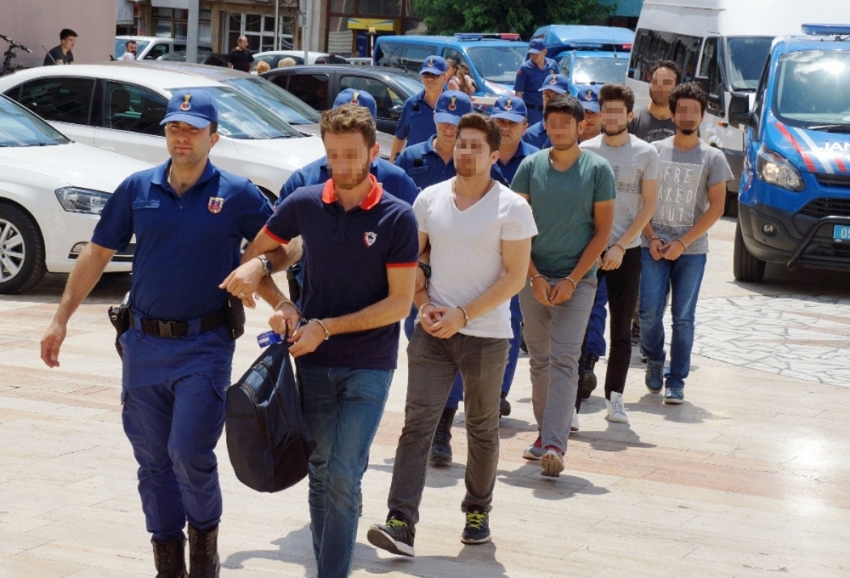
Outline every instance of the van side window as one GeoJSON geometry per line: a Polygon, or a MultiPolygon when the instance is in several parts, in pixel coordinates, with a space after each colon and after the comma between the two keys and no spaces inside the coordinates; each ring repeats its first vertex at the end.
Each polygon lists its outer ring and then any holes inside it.
{"type": "Polygon", "coordinates": [[[694,80],[696,75],[696,67],[702,41],[699,37],[680,35],[676,34],[670,49],[669,59],[677,63],[683,71],[683,82],[689,82],[694,80]]]}
{"type": "Polygon", "coordinates": [[[719,96],[721,92],[720,74],[719,65],[719,37],[710,37],[706,39],[703,50],[703,54],[700,66],[699,76],[708,78],[709,96],[719,96]]]}
{"type": "Polygon", "coordinates": [[[401,45],[391,42],[379,42],[375,50],[375,61],[378,66],[398,67],[400,56],[401,45]]]}
{"type": "Polygon", "coordinates": [[[692,81],[696,75],[697,62],[702,41],[700,37],[682,35],[669,32],[642,29],[637,31],[635,45],[632,51],[631,66],[634,70],[633,78],[645,82],[650,82],[650,69],[656,61],[664,59],[676,62],[681,68],[683,72],[683,81],[692,81]]]}
{"type": "Polygon", "coordinates": [[[400,43],[396,44],[387,42],[381,44],[382,51],[376,52],[376,61],[379,65],[403,68],[411,72],[418,74],[425,59],[429,56],[438,54],[438,47],[433,45],[419,44],[406,44],[400,43]]]}

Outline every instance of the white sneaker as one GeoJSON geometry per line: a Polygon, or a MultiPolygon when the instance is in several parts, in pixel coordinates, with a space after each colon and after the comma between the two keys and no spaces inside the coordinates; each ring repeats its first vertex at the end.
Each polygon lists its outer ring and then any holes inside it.
{"type": "Polygon", "coordinates": [[[613,423],[628,423],[628,416],[624,404],[622,394],[612,391],[610,400],[605,400],[607,411],[606,419],[613,423]]]}
{"type": "Polygon", "coordinates": [[[579,423],[578,412],[574,409],[571,419],[570,430],[572,432],[577,432],[580,428],[579,423]]]}

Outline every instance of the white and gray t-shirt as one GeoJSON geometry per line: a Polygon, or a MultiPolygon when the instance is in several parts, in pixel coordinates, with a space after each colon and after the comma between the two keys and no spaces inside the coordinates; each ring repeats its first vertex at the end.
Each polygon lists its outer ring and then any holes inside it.
{"type": "MultiPolygon", "coordinates": [[[[675,148],[673,142],[674,136],[664,140],[653,143],[659,152],[660,160],[659,186],[656,210],[651,222],[655,234],[665,243],[686,234],[708,209],[708,189],[718,183],[725,183],[733,178],[731,170],[725,157],[721,151],[700,140],[700,145],[686,152],[675,148]]],[[[703,254],[708,252],[708,239],[707,234],[692,242],[684,254],[703,254]]],[[[648,239],[643,239],[643,246],[648,246],[648,239]]]]}
{"type": "MultiPolygon", "coordinates": [[[[606,159],[613,169],[616,181],[616,193],[614,218],[612,232],[608,243],[609,247],[618,241],[631,225],[643,205],[641,192],[643,180],[657,180],[659,175],[659,155],[654,146],[633,135],[625,145],[613,147],[605,143],[602,134],[592,139],[581,143],[580,147],[594,152],[606,159]]],[[[629,249],[641,246],[640,234],[625,248],[629,249]]]]}
{"type": "MultiPolygon", "coordinates": [[[[478,202],[462,211],[457,208],[452,190],[454,178],[424,189],[417,197],[413,206],[420,232],[428,234],[431,247],[430,259],[431,273],[427,289],[430,302],[439,306],[463,306],[477,299],[505,274],[501,245],[502,241],[516,241],[530,238],[538,234],[530,205],[521,196],[496,182],[478,202]]],[[[509,304],[507,300],[499,306],[471,320],[460,332],[466,335],[488,338],[512,338],[509,304]]]]}

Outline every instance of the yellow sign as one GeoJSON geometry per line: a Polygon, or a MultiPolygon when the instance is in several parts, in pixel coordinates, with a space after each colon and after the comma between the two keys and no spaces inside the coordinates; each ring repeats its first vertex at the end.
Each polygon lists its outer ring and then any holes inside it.
{"type": "Polygon", "coordinates": [[[395,20],[369,19],[365,18],[348,18],[348,29],[353,30],[368,30],[373,29],[376,31],[390,31],[399,34],[401,33],[401,20],[395,20]]]}

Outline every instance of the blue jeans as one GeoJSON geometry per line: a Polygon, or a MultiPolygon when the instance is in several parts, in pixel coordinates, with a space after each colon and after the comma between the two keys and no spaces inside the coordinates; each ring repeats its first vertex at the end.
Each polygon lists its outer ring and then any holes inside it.
{"type": "Polygon", "coordinates": [[[643,248],[639,306],[642,345],[648,360],[654,363],[663,363],[666,357],[663,318],[668,292],[671,291],[672,335],[670,351],[670,365],[666,380],[667,387],[684,387],[690,368],[690,359],[694,338],[695,310],[707,259],[706,254],[684,255],[673,261],[662,259],[657,261],[652,258],[647,248],[643,248]]]}
{"type": "Polygon", "coordinates": [[[595,298],[588,325],[584,348],[585,353],[594,355],[599,358],[605,355],[606,345],[604,334],[607,315],[606,305],[608,301],[607,285],[604,275],[599,281],[595,298]]]}
{"type": "Polygon", "coordinates": [[[370,446],[380,423],[394,371],[327,367],[296,361],[297,375],[302,393],[304,415],[309,435],[316,445],[309,462],[309,502],[314,553],[317,561],[319,578],[346,578],[350,573],[359,518],[361,479],[367,465],[370,446]]]}

